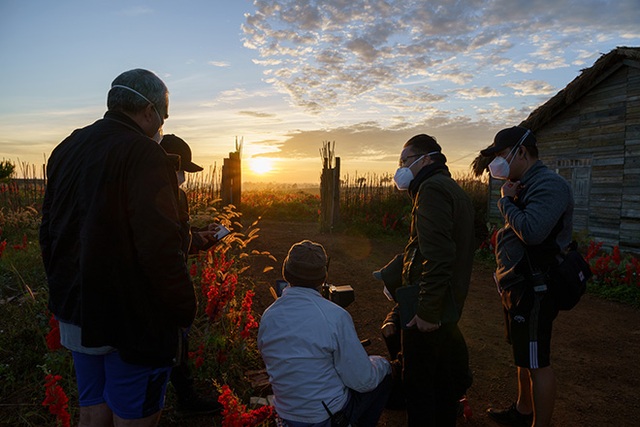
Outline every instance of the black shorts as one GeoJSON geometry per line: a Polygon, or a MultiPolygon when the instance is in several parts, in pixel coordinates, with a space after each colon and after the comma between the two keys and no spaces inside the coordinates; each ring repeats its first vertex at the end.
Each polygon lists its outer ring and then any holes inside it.
{"type": "Polygon", "coordinates": [[[553,320],[557,317],[558,309],[554,297],[548,292],[534,292],[530,284],[526,283],[520,283],[502,292],[502,300],[505,313],[505,320],[507,340],[512,346],[515,365],[523,368],[535,369],[550,366],[550,349],[553,320]]]}

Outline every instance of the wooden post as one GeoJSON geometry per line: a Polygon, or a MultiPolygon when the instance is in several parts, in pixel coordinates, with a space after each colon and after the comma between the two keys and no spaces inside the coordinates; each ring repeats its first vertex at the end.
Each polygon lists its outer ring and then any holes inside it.
{"type": "Polygon", "coordinates": [[[323,170],[322,168],[320,193],[321,197],[320,222],[320,228],[322,232],[330,231],[339,223],[340,215],[340,158],[336,158],[334,152],[335,142],[331,143],[325,140],[323,147],[320,151],[322,160],[323,170]],[[333,167],[333,161],[335,158],[335,167],[333,167]]]}
{"type": "Polygon", "coordinates": [[[229,157],[223,160],[221,183],[220,191],[223,207],[232,204],[239,210],[241,206],[241,160],[242,142],[238,143],[236,138],[236,152],[229,152],[229,157]]]}
{"type": "Polygon", "coordinates": [[[336,157],[335,166],[333,170],[332,203],[332,208],[331,212],[332,218],[331,223],[331,227],[340,223],[340,163],[340,157],[336,157]]]}

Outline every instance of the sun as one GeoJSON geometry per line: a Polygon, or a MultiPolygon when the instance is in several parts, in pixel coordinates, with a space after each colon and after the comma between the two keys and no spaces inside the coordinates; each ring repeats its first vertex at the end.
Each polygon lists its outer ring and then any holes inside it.
{"type": "Polygon", "coordinates": [[[250,159],[250,168],[254,173],[259,174],[264,174],[269,172],[273,170],[273,160],[268,158],[262,157],[255,157],[250,159]]]}

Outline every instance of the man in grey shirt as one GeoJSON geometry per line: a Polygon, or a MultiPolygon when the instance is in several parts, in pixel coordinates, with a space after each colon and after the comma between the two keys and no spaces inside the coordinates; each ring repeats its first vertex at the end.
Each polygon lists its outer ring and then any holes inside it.
{"type": "Polygon", "coordinates": [[[546,426],[550,425],[556,394],[556,382],[554,373],[550,365],[550,347],[552,324],[558,312],[556,298],[547,278],[548,269],[557,264],[557,257],[571,242],[572,231],[573,199],[571,188],[566,180],[546,167],[538,158],[536,139],[531,131],[522,127],[514,127],[501,130],[496,134],[493,144],[480,152],[484,156],[495,157],[488,167],[492,177],[506,181],[502,187],[498,207],[505,223],[504,227],[498,232],[496,250],[496,280],[504,308],[508,342],[512,345],[514,358],[518,373],[518,400],[506,409],[488,409],[488,415],[499,424],[517,426],[546,426]]]}

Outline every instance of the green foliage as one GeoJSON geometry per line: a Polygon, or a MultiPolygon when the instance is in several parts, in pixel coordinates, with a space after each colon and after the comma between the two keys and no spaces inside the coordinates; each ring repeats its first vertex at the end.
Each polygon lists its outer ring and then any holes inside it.
{"type": "Polygon", "coordinates": [[[0,163],[0,182],[5,181],[11,178],[14,173],[15,169],[15,164],[10,161],[6,160],[3,159],[0,163]]]}
{"type": "Polygon", "coordinates": [[[283,221],[302,221],[317,222],[320,208],[320,195],[301,190],[291,192],[287,192],[276,190],[260,190],[243,192],[242,197],[242,214],[249,218],[259,218],[283,221]]]}
{"type": "Polygon", "coordinates": [[[632,287],[625,285],[604,286],[598,282],[590,282],[587,286],[587,292],[608,300],[624,303],[636,308],[640,308],[640,288],[636,287],[632,287]]]}

